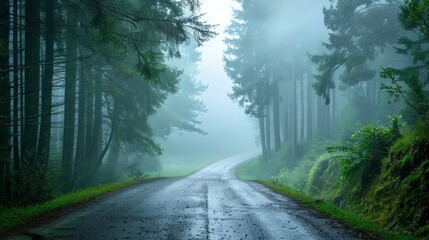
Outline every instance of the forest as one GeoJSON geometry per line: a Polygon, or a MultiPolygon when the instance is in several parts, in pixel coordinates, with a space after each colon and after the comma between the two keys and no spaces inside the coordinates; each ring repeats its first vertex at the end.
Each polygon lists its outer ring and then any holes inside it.
{"type": "MultiPolygon", "coordinates": [[[[236,175],[243,180],[265,179],[275,184],[288,186],[319,200],[329,202],[340,208],[367,215],[388,230],[394,229],[424,238],[429,235],[429,0],[366,0],[292,1],[234,0],[232,19],[224,31],[223,69],[232,83],[232,89],[226,95],[252,119],[257,134],[256,141],[262,155],[240,165],[236,175]],[[317,13],[323,18],[314,21],[317,13]]],[[[200,0],[40,0],[2,0],[0,4],[0,209],[44,202],[66,193],[130,178],[143,178],[144,173],[162,169],[159,157],[164,152],[160,141],[179,131],[207,135],[198,117],[208,110],[200,97],[208,87],[198,76],[202,46],[223,31],[204,19],[200,0]]],[[[240,126],[224,126],[225,131],[240,126]]]]}
{"type": "Polygon", "coordinates": [[[321,23],[308,22],[302,15],[306,13],[310,1],[299,3],[287,3],[279,0],[270,5],[263,1],[238,1],[240,6],[234,13],[234,19],[227,29],[229,36],[226,40],[227,48],[224,59],[226,72],[234,84],[230,97],[243,107],[244,111],[258,120],[262,156],[241,166],[238,171],[239,178],[248,179],[263,179],[290,186],[316,198],[332,202],[337,206],[369,215],[387,229],[400,228],[407,232],[428,236],[429,210],[429,101],[428,76],[429,58],[429,1],[414,0],[398,1],[336,0],[322,8],[327,37],[321,40],[321,23]],[[299,28],[287,26],[295,21],[299,28]],[[279,23],[283,26],[283,33],[279,31],[279,23]]]}
{"type": "Polygon", "coordinates": [[[195,77],[195,63],[199,57],[197,46],[214,36],[213,27],[201,20],[197,1],[55,1],[17,1],[1,1],[1,32],[0,47],[1,53],[0,120],[0,201],[24,204],[38,202],[48,199],[59,192],[68,192],[105,182],[118,180],[119,149],[125,148],[129,154],[128,158],[143,158],[147,159],[154,158],[161,153],[161,146],[154,141],[154,136],[168,136],[174,127],[186,131],[203,132],[198,126],[197,115],[204,110],[204,104],[195,98],[206,88],[195,77]],[[174,97],[166,102],[167,96],[174,93],[174,97]],[[165,103],[164,109],[157,111],[165,103]]]}

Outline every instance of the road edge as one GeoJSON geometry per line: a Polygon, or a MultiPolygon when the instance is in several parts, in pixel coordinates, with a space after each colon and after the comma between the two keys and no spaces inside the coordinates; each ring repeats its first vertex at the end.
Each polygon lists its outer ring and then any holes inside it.
{"type": "Polygon", "coordinates": [[[10,215],[12,211],[18,212],[23,211],[28,211],[28,209],[43,209],[38,213],[36,213],[32,216],[19,219],[19,223],[11,225],[0,230],[0,239],[5,239],[14,235],[23,234],[29,230],[48,223],[60,218],[65,215],[76,210],[81,209],[96,202],[141,185],[172,178],[164,177],[155,177],[153,178],[149,178],[138,180],[133,180],[102,185],[81,190],[76,192],[63,195],[40,204],[36,204],[18,208],[8,209],[3,212],[0,212],[0,218],[4,219],[8,214],[10,215]],[[65,202],[54,207],[46,206],[61,198],[69,198],[73,199],[73,196],[77,196],[81,193],[98,189],[102,189],[94,192],[94,194],[69,202],[65,202]]]}

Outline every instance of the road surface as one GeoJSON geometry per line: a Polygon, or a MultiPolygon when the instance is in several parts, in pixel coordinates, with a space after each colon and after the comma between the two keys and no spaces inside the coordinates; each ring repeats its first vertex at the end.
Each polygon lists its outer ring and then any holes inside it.
{"type": "Polygon", "coordinates": [[[188,177],[180,179],[167,179],[144,184],[102,199],[81,209],[66,215],[60,219],[48,224],[32,230],[25,234],[13,239],[27,239],[235,239],[356,239],[360,239],[358,234],[354,233],[332,220],[305,208],[291,200],[279,195],[256,183],[236,180],[233,167],[249,158],[252,154],[244,154],[222,160],[188,177]]]}

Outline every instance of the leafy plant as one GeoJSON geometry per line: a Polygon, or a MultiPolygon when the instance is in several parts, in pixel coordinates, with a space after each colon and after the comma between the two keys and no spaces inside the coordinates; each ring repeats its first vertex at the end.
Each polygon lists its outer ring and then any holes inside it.
{"type": "Polygon", "coordinates": [[[341,179],[346,185],[355,186],[355,187],[352,191],[360,195],[363,191],[380,173],[382,164],[382,160],[388,156],[390,148],[393,144],[401,135],[399,121],[399,117],[393,116],[391,119],[391,126],[377,126],[373,124],[362,126],[354,133],[346,145],[327,148],[328,152],[334,155],[332,157],[340,160],[341,174],[341,179]]]}

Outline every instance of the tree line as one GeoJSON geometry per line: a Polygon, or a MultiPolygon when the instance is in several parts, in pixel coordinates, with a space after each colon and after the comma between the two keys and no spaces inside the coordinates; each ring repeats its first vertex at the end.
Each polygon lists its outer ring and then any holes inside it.
{"type": "MultiPolygon", "coordinates": [[[[99,1],[47,0],[41,1],[9,0],[0,2],[0,188],[0,201],[22,203],[35,202],[50,198],[54,191],[53,186],[59,183],[61,191],[70,191],[100,182],[100,173],[104,165],[105,173],[113,172],[109,165],[118,161],[114,153],[108,162],[104,160],[111,146],[125,145],[133,151],[153,155],[159,154],[162,148],[155,142],[149,119],[162,105],[169,95],[178,91],[180,78],[193,76],[182,76],[183,71],[172,65],[170,59],[180,57],[182,45],[192,43],[199,45],[215,35],[212,26],[202,21],[198,10],[199,2],[194,0],[178,1],[165,0],[157,1],[99,1]]],[[[172,125],[186,114],[179,114],[166,125],[172,125]]],[[[200,112],[196,102],[189,104],[191,111],[200,112]]],[[[191,99],[200,93],[196,90],[184,97],[191,99]]],[[[195,132],[194,124],[181,127],[195,132]]],[[[194,48],[187,53],[195,55],[194,48]]],[[[181,120],[186,123],[193,119],[181,120]]],[[[192,86],[198,83],[190,81],[192,86]]]]}
{"type": "Polygon", "coordinates": [[[428,92],[426,87],[427,29],[424,24],[427,18],[427,1],[361,1],[343,0],[333,1],[329,7],[319,7],[323,13],[326,32],[320,31],[321,25],[310,25],[304,21],[306,16],[297,16],[306,12],[310,1],[301,3],[285,3],[280,1],[270,4],[257,0],[251,1],[237,1],[239,7],[234,10],[234,19],[227,29],[228,37],[224,40],[228,46],[224,56],[225,70],[233,81],[234,87],[230,97],[243,107],[246,113],[259,120],[260,140],[264,159],[269,159],[272,151],[279,151],[282,146],[287,145],[291,148],[289,161],[295,161],[298,143],[309,140],[338,138],[338,135],[348,131],[352,133],[356,124],[383,123],[387,121],[386,115],[402,113],[404,120],[411,124],[425,118],[428,92]],[[321,35],[327,38],[320,44],[321,35]],[[288,29],[287,25],[297,25],[292,29],[288,29]]]}

